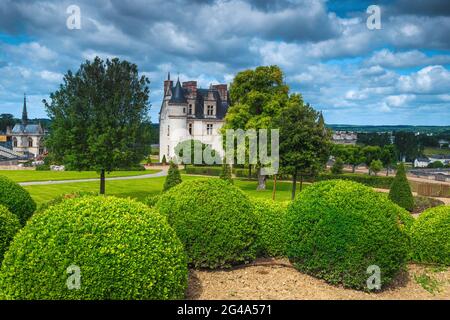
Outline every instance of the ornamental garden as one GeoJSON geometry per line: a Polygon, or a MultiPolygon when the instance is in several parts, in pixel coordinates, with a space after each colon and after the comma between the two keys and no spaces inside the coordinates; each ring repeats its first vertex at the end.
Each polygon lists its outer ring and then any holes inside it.
{"type": "MultiPolygon", "coordinates": [[[[190,286],[201,271],[215,276],[225,270],[229,271],[227,281],[213,282],[215,287],[232,280],[236,270],[266,261],[281,261],[298,275],[306,275],[331,287],[369,294],[373,299],[389,290],[397,290],[412,266],[430,266],[447,274],[450,263],[450,207],[434,199],[418,199],[413,196],[403,163],[399,163],[394,147],[339,148],[332,146],[323,115],[304,102],[301,94],[289,94],[281,69],[275,66],[260,67],[237,74],[231,86],[230,96],[232,103],[225,117],[224,129],[279,129],[279,172],[272,176],[262,175],[262,164],[245,164],[231,168],[226,160],[222,166],[190,166],[165,159],[171,163],[163,168],[164,177],[133,177],[156,171],[132,172],[148,155],[148,79],[138,76],[136,65],[114,59],[104,62],[97,58],[82,65],[77,73],[67,74],[63,85],[44,102],[52,121],[51,133],[45,142],[49,152],[42,169],[46,169],[51,165],[65,165],[67,172],[36,171],[25,173],[29,178],[5,172],[0,177],[0,299],[162,300],[192,298],[190,286]],[[89,182],[40,185],[29,185],[32,180],[53,180],[58,173],[61,178],[96,176],[100,174],[100,189],[89,182]],[[370,174],[343,174],[344,163],[355,167],[364,162],[370,174]],[[376,176],[383,166],[389,171],[396,166],[396,177],[376,176]],[[125,179],[106,183],[106,178],[114,174],[125,179]],[[326,163],[334,159],[330,174],[326,163]]],[[[440,290],[434,279],[424,274],[413,279],[431,294],[440,290]]],[[[277,288],[285,293],[283,270],[277,288]]],[[[304,287],[300,284],[288,290],[301,291],[304,287]]],[[[265,291],[264,283],[256,290],[265,291]]]]}

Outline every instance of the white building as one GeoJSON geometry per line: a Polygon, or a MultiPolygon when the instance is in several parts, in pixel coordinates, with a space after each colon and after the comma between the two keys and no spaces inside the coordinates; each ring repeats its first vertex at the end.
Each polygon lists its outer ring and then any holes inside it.
{"type": "Polygon", "coordinates": [[[229,106],[229,98],[226,84],[211,85],[209,89],[197,88],[197,81],[188,81],[181,84],[178,78],[176,85],[174,87],[169,74],[168,79],[164,81],[164,95],[159,116],[160,130],[160,162],[165,155],[167,162],[175,156],[175,148],[179,142],[192,139],[197,140],[209,146],[223,156],[223,149],[220,137],[219,131],[224,122],[224,118],[229,106]]]}
{"type": "Polygon", "coordinates": [[[44,153],[43,139],[45,135],[44,130],[40,124],[29,124],[28,119],[26,101],[26,97],[24,97],[24,101],[22,115],[22,119],[21,123],[15,125],[12,130],[8,127],[6,135],[11,137],[12,143],[12,148],[14,152],[21,154],[27,157],[34,158],[44,153]]]}
{"type": "Polygon", "coordinates": [[[332,142],[336,144],[351,145],[356,145],[357,141],[357,134],[353,132],[341,131],[335,131],[332,136],[332,142]]]}
{"type": "Polygon", "coordinates": [[[430,162],[431,161],[427,158],[423,157],[419,157],[414,160],[414,167],[417,168],[426,168],[430,162]]]}

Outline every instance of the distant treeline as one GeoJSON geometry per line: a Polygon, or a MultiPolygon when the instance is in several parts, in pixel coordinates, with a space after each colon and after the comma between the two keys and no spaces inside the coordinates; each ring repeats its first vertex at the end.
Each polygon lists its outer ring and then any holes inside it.
{"type": "Polygon", "coordinates": [[[379,132],[377,133],[386,132],[411,132],[428,134],[430,133],[437,134],[442,133],[446,133],[450,134],[450,126],[423,126],[401,125],[389,125],[381,126],[373,125],[375,126],[353,125],[330,124],[326,126],[335,131],[351,131],[359,133],[362,132],[372,133],[379,132]]]}

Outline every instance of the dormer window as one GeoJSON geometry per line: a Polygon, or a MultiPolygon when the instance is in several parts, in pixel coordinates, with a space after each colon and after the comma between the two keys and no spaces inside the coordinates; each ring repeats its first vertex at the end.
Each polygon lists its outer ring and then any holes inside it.
{"type": "Polygon", "coordinates": [[[193,111],[192,106],[192,104],[189,104],[188,109],[188,114],[191,115],[192,115],[193,111]]]}
{"type": "Polygon", "coordinates": [[[210,116],[214,115],[214,106],[210,105],[208,105],[207,108],[207,115],[210,116]]]}

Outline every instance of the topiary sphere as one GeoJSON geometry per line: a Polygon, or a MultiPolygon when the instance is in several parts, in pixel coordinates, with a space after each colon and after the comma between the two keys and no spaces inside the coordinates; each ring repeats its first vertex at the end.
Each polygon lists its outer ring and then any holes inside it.
{"type": "Polygon", "coordinates": [[[412,259],[417,262],[434,263],[450,265],[450,206],[439,206],[424,211],[416,220],[410,230],[411,242],[412,259]]]}
{"type": "Polygon", "coordinates": [[[4,254],[8,248],[10,243],[14,236],[20,228],[20,223],[17,217],[13,214],[4,206],[0,204],[0,265],[2,261],[4,254]]]}
{"type": "Polygon", "coordinates": [[[11,180],[3,176],[0,176],[0,204],[1,204],[8,208],[9,211],[17,216],[21,224],[23,226],[31,216],[36,209],[36,204],[27,191],[19,185],[11,180]]]}
{"type": "Polygon", "coordinates": [[[332,284],[338,284],[357,289],[368,290],[367,280],[372,274],[367,273],[368,267],[374,265],[378,266],[381,271],[381,286],[388,284],[405,265],[408,252],[408,238],[401,225],[403,209],[393,203],[384,195],[377,193],[370,188],[355,182],[339,180],[331,180],[314,184],[301,192],[297,198],[288,208],[286,219],[287,243],[287,255],[298,269],[323,279],[332,284]]]}
{"type": "Polygon", "coordinates": [[[14,239],[4,258],[0,273],[0,298],[13,299],[174,299],[183,298],[187,283],[187,262],[183,247],[172,228],[168,225],[166,219],[143,204],[131,200],[112,197],[86,197],[66,200],[33,217],[14,239]],[[79,281],[75,280],[79,274],[79,281]]]}
{"type": "Polygon", "coordinates": [[[256,249],[255,242],[258,226],[252,205],[246,195],[239,189],[220,179],[208,179],[184,182],[162,194],[156,205],[156,209],[166,216],[184,245],[188,256],[189,263],[195,267],[205,267],[210,268],[227,267],[234,264],[250,261],[256,257],[256,249]]]}
{"type": "Polygon", "coordinates": [[[255,213],[257,217],[259,225],[259,231],[256,243],[257,243],[258,255],[261,256],[265,256],[280,257],[285,255],[286,246],[285,224],[287,202],[282,203],[271,200],[251,198],[253,204],[255,213]]]}

